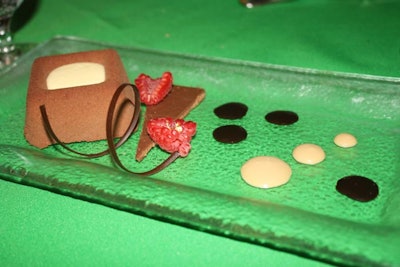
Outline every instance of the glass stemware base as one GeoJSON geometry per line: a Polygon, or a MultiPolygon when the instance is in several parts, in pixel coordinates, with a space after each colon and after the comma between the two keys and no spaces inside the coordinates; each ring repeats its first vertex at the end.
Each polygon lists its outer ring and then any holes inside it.
{"type": "Polygon", "coordinates": [[[1,0],[0,3],[0,68],[4,68],[4,67],[12,64],[18,57],[20,53],[20,49],[16,49],[13,39],[11,28],[11,24],[12,18],[16,9],[20,6],[23,0],[1,0]]]}

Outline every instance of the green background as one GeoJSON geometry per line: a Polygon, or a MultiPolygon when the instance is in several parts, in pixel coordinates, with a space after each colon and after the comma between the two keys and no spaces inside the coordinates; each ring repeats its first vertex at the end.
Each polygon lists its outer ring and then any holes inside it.
{"type": "MultiPolygon", "coordinates": [[[[400,77],[400,16],[400,2],[379,0],[313,0],[300,0],[249,9],[245,9],[235,1],[184,1],[172,0],[168,1],[126,0],[114,1],[44,0],[40,1],[26,0],[14,19],[15,40],[20,43],[40,43],[56,35],[72,35],[113,44],[142,47],[190,54],[239,59],[310,68],[377,75],[400,77]]],[[[276,250],[205,233],[116,210],[103,206],[0,180],[0,265],[5,266],[71,266],[75,265],[94,266],[129,265],[152,266],[156,265],[171,266],[182,265],[211,266],[328,266],[327,264],[276,250]]]]}

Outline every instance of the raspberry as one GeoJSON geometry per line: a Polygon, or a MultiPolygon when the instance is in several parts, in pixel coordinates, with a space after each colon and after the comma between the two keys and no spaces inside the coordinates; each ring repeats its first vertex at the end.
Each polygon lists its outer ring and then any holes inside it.
{"type": "Polygon", "coordinates": [[[158,103],[165,98],[172,88],[173,78],[171,72],[164,72],[161,77],[154,79],[147,75],[142,73],[135,80],[135,84],[139,90],[140,98],[141,102],[147,105],[154,105],[158,103]]]}
{"type": "Polygon", "coordinates": [[[156,118],[148,121],[147,126],[147,131],[150,136],[154,142],[158,144],[162,149],[170,153],[178,152],[181,157],[186,157],[188,154],[191,148],[190,142],[193,136],[196,132],[196,123],[191,121],[185,121],[181,119],[163,118],[156,118]]]}

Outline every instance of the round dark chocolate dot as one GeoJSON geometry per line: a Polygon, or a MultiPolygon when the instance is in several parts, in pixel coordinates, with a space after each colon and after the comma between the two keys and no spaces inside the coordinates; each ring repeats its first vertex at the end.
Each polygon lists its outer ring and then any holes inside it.
{"type": "Polygon", "coordinates": [[[297,122],[299,118],[297,114],[296,113],[291,111],[277,110],[278,111],[273,111],[269,113],[265,116],[265,118],[268,122],[279,125],[288,125],[293,124],[297,122]]]}
{"type": "Polygon", "coordinates": [[[356,175],[347,176],[339,179],[336,185],[336,190],[340,193],[352,199],[362,202],[366,202],[370,201],[374,199],[378,196],[379,192],[378,186],[375,182],[368,178],[361,176],[356,175]]]}
{"type": "Polygon", "coordinates": [[[225,125],[215,129],[213,132],[213,137],[218,141],[224,143],[228,143],[230,144],[237,143],[246,139],[247,137],[247,132],[243,127],[236,125],[225,125]]]}
{"type": "Polygon", "coordinates": [[[220,118],[225,119],[239,119],[245,116],[248,110],[248,108],[245,104],[237,102],[231,102],[222,105],[214,109],[214,114],[220,118]]]}

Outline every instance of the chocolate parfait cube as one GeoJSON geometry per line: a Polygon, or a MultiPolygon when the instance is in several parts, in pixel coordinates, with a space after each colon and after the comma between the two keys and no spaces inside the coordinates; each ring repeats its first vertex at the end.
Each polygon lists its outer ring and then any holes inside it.
{"type": "MultiPolygon", "coordinates": [[[[109,106],[115,91],[121,84],[130,82],[117,51],[110,49],[100,50],[41,57],[35,60],[32,66],[27,96],[25,126],[24,132],[26,140],[31,144],[39,148],[44,148],[56,142],[47,133],[40,110],[40,106],[44,105],[52,128],[58,139],[64,143],[101,140],[106,138],[106,119],[109,106]]],[[[115,136],[119,137],[123,135],[130,123],[133,113],[133,105],[124,105],[129,101],[134,102],[133,91],[125,90],[118,100],[115,114],[115,136]]]]}

